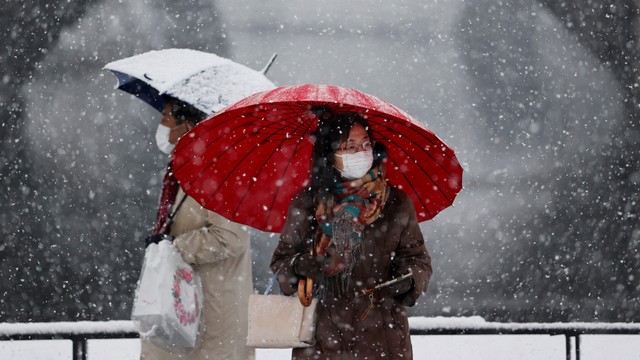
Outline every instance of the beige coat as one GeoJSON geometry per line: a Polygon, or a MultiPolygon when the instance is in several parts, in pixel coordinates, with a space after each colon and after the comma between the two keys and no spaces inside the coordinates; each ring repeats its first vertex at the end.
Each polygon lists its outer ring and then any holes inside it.
{"type": "MultiPolygon", "coordinates": [[[[193,199],[189,197],[178,211],[170,232],[175,238],[173,242],[185,261],[193,265],[201,276],[204,296],[202,341],[197,349],[188,354],[171,354],[143,340],[141,358],[146,360],[181,359],[195,360],[206,359],[224,360],[229,359],[254,359],[254,349],[246,347],[248,296],[252,291],[252,273],[249,231],[246,227],[229,221],[221,216],[202,207],[193,199]]],[[[186,195],[180,190],[176,204],[186,195]]]]}

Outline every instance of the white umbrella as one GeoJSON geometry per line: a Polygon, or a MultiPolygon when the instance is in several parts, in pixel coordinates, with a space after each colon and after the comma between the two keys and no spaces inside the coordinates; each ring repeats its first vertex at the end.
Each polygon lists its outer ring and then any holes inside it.
{"type": "Polygon", "coordinates": [[[191,105],[209,115],[254,93],[274,89],[275,85],[264,75],[270,64],[262,71],[257,71],[225,58],[209,53],[188,49],[166,49],[162,50],[151,51],[109,63],[103,68],[113,72],[119,80],[117,88],[135,95],[161,112],[163,105],[161,95],[169,95],[191,105]]]}

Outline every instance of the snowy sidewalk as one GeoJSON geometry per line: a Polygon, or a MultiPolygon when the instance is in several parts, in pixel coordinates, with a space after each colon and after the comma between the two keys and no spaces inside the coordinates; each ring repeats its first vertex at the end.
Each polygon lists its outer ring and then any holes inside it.
{"type": "MultiPolygon", "coordinates": [[[[411,317],[410,322],[412,333],[451,334],[457,335],[412,335],[415,359],[466,359],[471,358],[499,360],[508,359],[554,360],[567,359],[567,344],[570,348],[571,358],[575,358],[576,335],[579,335],[580,360],[590,360],[614,358],[618,360],[640,360],[640,324],[632,323],[490,323],[479,317],[463,318],[442,318],[411,317]]],[[[49,339],[56,333],[68,339],[74,336],[87,337],[86,348],[89,360],[138,359],[140,350],[139,340],[135,338],[113,339],[108,337],[136,336],[132,321],[108,321],[104,322],[70,322],[13,324],[0,322],[0,339],[49,339]]],[[[71,340],[16,340],[10,341],[0,341],[0,357],[4,360],[22,359],[43,360],[67,360],[72,358],[71,340]]],[[[290,349],[277,350],[257,349],[256,360],[290,359],[290,349]]]]}

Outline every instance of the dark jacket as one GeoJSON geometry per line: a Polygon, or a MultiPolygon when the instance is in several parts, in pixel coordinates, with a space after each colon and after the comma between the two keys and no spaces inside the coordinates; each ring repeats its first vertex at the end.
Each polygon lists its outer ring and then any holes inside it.
{"type": "MultiPolygon", "coordinates": [[[[292,359],[412,359],[412,351],[405,305],[412,306],[420,295],[426,291],[432,271],[430,256],[425,246],[411,199],[401,190],[393,188],[380,217],[365,229],[362,244],[362,257],[353,270],[353,290],[338,298],[327,296],[318,304],[316,334],[317,343],[314,347],[294,349],[292,359]],[[363,319],[359,319],[366,311],[370,303],[369,296],[357,296],[363,290],[407,273],[410,268],[413,272],[414,287],[400,297],[393,297],[386,288],[373,293],[373,307],[363,319]]],[[[297,278],[291,267],[291,262],[297,253],[309,252],[307,240],[313,238],[312,222],[313,202],[309,192],[303,191],[296,196],[290,205],[285,226],[281,234],[280,241],[272,257],[271,268],[274,272],[280,270],[279,281],[283,293],[288,295],[297,292],[297,278]]]]}

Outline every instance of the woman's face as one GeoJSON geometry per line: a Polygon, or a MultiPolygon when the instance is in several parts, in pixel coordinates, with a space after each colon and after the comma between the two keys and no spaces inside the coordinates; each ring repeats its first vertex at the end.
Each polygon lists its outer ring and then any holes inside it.
{"type": "Polygon", "coordinates": [[[191,130],[191,125],[186,121],[181,124],[178,123],[172,112],[172,104],[166,103],[163,108],[162,113],[161,124],[170,128],[169,141],[172,144],[176,144],[180,137],[181,137],[189,131],[191,130]]]}
{"type": "MultiPolygon", "coordinates": [[[[368,142],[370,144],[371,140],[367,132],[363,126],[359,124],[355,124],[350,130],[349,133],[348,138],[338,146],[338,150],[336,152],[337,155],[342,155],[348,152],[342,149],[350,145],[353,146],[353,145],[357,146],[357,152],[366,151],[362,145],[368,142]]],[[[341,156],[335,156],[335,166],[341,173],[344,169],[343,162],[341,156]]]]}

